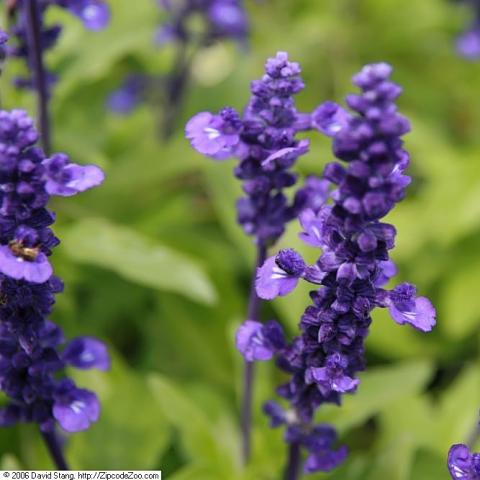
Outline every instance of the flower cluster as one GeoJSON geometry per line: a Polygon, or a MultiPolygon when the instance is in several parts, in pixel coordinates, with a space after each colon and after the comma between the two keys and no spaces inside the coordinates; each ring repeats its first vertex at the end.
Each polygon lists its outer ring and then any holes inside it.
{"type": "MultiPolygon", "coordinates": [[[[273,321],[266,325],[249,321],[241,327],[237,335],[237,346],[249,361],[266,359],[276,356],[278,365],[291,376],[290,381],[278,389],[279,395],[290,402],[291,410],[285,411],[277,404],[271,402],[265,406],[273,425],[287,424],[286,440],[306,446],[309,452],[305,471],[329,470],[345,458],[345,449],[330,450],[335,436],[329,428],[312,426],[314,411],[325,402],[340,404],[342,394],[354,392],[359,384],[357,373],[365,368],[364,343],[371,321],[371,311],[377,307],[388,308],[393,319],[400,324],[408,323],[422,332],[429,332],[435,324],[435,310],[428,299],[416,296],[416,288],[407,282],[389,290],[383,288],[396,271],[388,252],[393,248],[396,231],[393,226],[381,221],[404,196],[410,178],[403,173],[410,161],[400,138],[409,131],[409,122],[398,113],[394,102],[401,92],[401,88],[389,80],[392,69],[389,65],[381,63],[366,66],[352,80],[362,93],[346,97],[351,113],[330,102],[319,107],[312,116],[319,129],[333,138],[333,150],[336,157],[343,162],[333,162],[326,165],[322,181],[330,184],[329,200],[302,211],[299,218],[304,231],[299,237],[308,245],[321,249],[320,257],[314,265],[307,265],[296,251],[287,248],[268,260],[257,272],[257,294],[266,300],[289,293],[301,278],[320,287],[311,293],[313,304],[307,307],[300,321],[301,334],[290,343],[286,343],[280,326],[273,321]],[[313,450],[308,440],[311,435],[317,436],[313,450]]],[[[320,198],[325,193],[322,185],[320,198]]]]}
{"type": "MultiPolygon", "coordinates": [[[[101,30],[108,24],[110,17],[110,11],[107,3],[103,0],[38,0],[38,6],[40,26],[40,36],[41,50],[44,52],[54,47],[57,42],[62,30],[61,25],[56,24],[49,26],[45,25],[44,19],[48,9],[53,6],[56,6],[66,10],[80,19],[85,27],[90,30],[101,30]]],[[[12,37],[15,41],[15,45],[9,48],[9,55],[23,59],[30,67],[30,51],[31,47],[28,42],[27,25],[27,21],[25,13],[26,4],[27,0],[17,0],[11,3],[10,11],[10,15],[15,21],[11,28],[10,33],[12,37]]],[[[20,77],[15,80],[17,87],[22,88],[33,88],[32,77],[20,77]]],[[[47,79],[50,86],[55,82],[55,76],[50,72],[47,79]]]]}
{"type": "Polygon", "coordinates": [[[109,369],[109,357],[105,345],[92,337],[78,337],[66,343],[60,328],[47,319],[55,302],[55,295],[64,289],[61,280],[53,275],[49,259],[53,249],[59,242],[50,228],[56,217],[46,206],[51,195],[70,196],[100,184],[103,180],[103,172],[96,166],[81,166],[70,162],[65,154],[55,154],[49,158],[36,145],[38,134],[26,112],[20,110],[0,112],[0,389],[9,397],[9,403],[0,410],[0,425],[7,426],[19,422],[36,422],[44,432],[52,432],[56,422],[67,432],[85,430],[99,415],[99,403],[94,393],[77,387],[71,379],[58,375],[68,364],[80,369],[97,368],[104,370],[109,369]]]}
{"type": "Polygon", "coordinates": [[[464,480],[480,480],[480,453],[471,453],[468,447],[462,444],[456,444],[451,447],[448,456],[448,468],[452,478],[455,480],[459,479],[464,480]]]}
{"type": "Polygon", "coordinates": [[[282,190],[295,185],[297,178],[290,170],[297,158],[308,151],[308,141],[296,139],[297,132],[313,128],[310,115],[297,113],[293,97],[305,87],[300,76],[300,68],[297,63],[289,61],[287,53],[281,52],[266,62],[266,72],[263,78],[252,82],[251,88],[252,95],[242,117],[233,109],[228,107],[215,114],[204,112],[198,114],[189,121],[186,127],[186,136],[197,151],[216,160],[223,160],[233,156],[239,160],[234,172],[235,176],[243,182],[244,197],[240,198],[237,204],[238,221],[248,235],[254,236],[258,244],[266,246],[275,242],[283,233],[287,222],[295,218],[300,210],[304,208],[312,190],[317,191],[310,185],[316,181],[312,178],[303,189],[298,191],[291,204],[282,190]]]}
{"type": "Polygon", "coordinates": [[[480,58],[480,0],[457,0],[464,3],[468,3],[472,9],[473,19],[466,30],[457,38],[456,46],[459,54],[465,58],[471,60],[476,60],[480,58]]]}

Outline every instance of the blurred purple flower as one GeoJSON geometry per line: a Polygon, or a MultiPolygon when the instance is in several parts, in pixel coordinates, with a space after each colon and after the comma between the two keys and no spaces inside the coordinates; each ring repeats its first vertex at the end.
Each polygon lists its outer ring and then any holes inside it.
{"type": "MultiPolygon", "coordinates": [[[[87,29],[96,31],[104,29],[110,21],[110,10],[107,2],[103,0],[38,0],[38,5],[41,53],[44,54],[55,46],[60,36],[62,29],[61,25],[55,24],[51,26],[45,25],[45,19],[51,7],[59,7],[79,18],[87,29]]],[[[23,59],[32,73],[35,69],[31,64],[31,46],[28,39],[28,25],[24,7],[25,1],[12,2],[10,14],[14,20],[9,32],[13,43],[8,50],[10,56],[23,59]]],[[[32,75],[25,77],[17,77],[13,82],[17,88],[33,88],[32,75]]],[[[56,76],[46,71],[46,83],[49,91],[56,80],[56,76]]]]}

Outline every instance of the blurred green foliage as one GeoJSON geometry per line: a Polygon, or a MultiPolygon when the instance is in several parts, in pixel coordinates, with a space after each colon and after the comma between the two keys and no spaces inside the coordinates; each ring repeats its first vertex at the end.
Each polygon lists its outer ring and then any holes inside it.
{"type": "MultiPolygon", "coordinates": [[[[59,216],[56,231],[63,240],[54,258],[57,273],[66,280],[66,292],[59,296],[54,318],[70,335],[91,334],[106,340],[115,354],[112,373],[78,373],[78,382],[99,392],[103,405],[102,420],[87,432],[77,434],[67,441],[67,455],[75,469],[162,469],[169,480],[271,480],[280,478],[284,451],[281,432],[270,430],[260,408],[283,378],[270,364],[259,365],[256,390],[253,464],[246,470],[240,466],[238,417],[241,362],[232,345],[235,328],[244,316],[254,248],[235,222],[234,203],[240,188],[231,175],[232,163],[211,163],[190,150],[181,126],[196,111],[230,105],[240,108],[248,98],[249,81],[261,75],[264,60],[279,50],[288,50],[292,59],[302,63],[307,89],[299,98],[299,108],[309,110],[326,99],[339,100],[352,89],[349,79],[364,63],[383,60],[395,66],[395,80],[404,87],[400,108],[412,121],[413,131],[405,140],[412,157],[410,195],[388,219],[398,227],[397,247],[392,254],[400,269],[400,280],[410,280],[438,306],[438,327],[428,336],[394,324],[383,311],[376,315],[367,345],[369,368],[363,375],[358,394],[346,399],[343,408],[325,407],[318,417],[337,426],[352,453],[344,466],[330,475],[312,475],[310,479],[375,480],[447,480],[446,454],[451,443],[465,441],[474,429],[480,402],[480,367],[478,353],[480,314],[480,117],[480,64],[466,62],[453,52],[454,36],[468,20],[469,11],[444,0],[403,1],[399,0],[247,0],[252,24],[251,46],[245,53],[230,45],[215,45],[200,54],[193,65],[193,81],[176,136],[168,143],[158,142],[156,106],[143,106],[130,117],[116,117],[105,110],[105,99],[128,71],[167,72],[172,60],[172,49],[156,50],[151,40],[160,16],[154,0],[113,0],[113,24],[102,33],[88,33],[68,15],[57,12],[51,16],[65,24],[65,33],[47,60],[60,78],[53,97],[54,149],[68,152],[76,162],[100,164],[108,173],[104,187],[53,206],[59,216]]],[[[1,468],[52,468],[33,425],[0,431],[1,468]]],[[[305,286],[286,298],[265,306],[265,315],[278,317],[292,335],[309,297],[305,286]]],[[[2,80],[2,101],[5,108],[24,107],[33,112],[34,102],[29,94],[14,92],[9,80],[22,67],[11,61],[2,80]]],[[[304,174],[319,173],[332,156],[328,139],[315,138],[310,152],[299,165],[304,174]]],[[[297,241],[298,224],[291,225],[280,246],[294,246],[311,259],[313,252],[297,241]]]]}

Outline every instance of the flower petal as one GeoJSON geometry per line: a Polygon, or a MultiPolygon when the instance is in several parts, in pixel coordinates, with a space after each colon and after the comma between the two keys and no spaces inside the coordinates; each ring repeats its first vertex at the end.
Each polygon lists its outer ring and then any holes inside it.
{"type": "Polygon", "coordinates": [[[91,423],[97,421],[99,417],[100,407],[98,400],[95,394],[87,390],[81,389],[76,389],[64,396],[56,400],[53,406],[53,415],[63,429],[68,432],[76,432],[85,430],[89,427],[91,423]]]}
{"type": "Polygon", "coordinates": [[[415,306],[413,311],[400,311],[393,303],[389,307],[389,311],[394,321],[401,325],[407,323],[419,330],[424,332],[428,332],[432,330],[436,323],[436,311],[429,299],[425,297],[419,297],[415,299],[415,306]]]}
{"type": "Polygon", "coordinates": [[[276,257],[272,256],[266,260],[262,267],[257,270],[256,285],[256,292],[259,297],[265,299],[270,300],[278,296],[282,296],[286,295],[294,289],[298,283],[299,277],[292,276],[280,268],[275,261],[276,257]]]}
{"type": "Polygon", "coordinates": [[[263,333],[263,325],[259,322],[250,320],[246,320],[239,328],[236,335],[236,346],[240,353],[244,356],[245,360],[249,362],[270,360],[273,356],[273,350],[269,344],[263,333]]]}
{"type": "Polygon", "coordinates": [[[4,246],[0,246],[0,272],[8,276],[17,280],[25,280],[34,283],[42,283],[46,281],[51,277],[53,270],[45,254],[40,252],[35,260],[31,261],[26,260],[13,254],[8,246],[2,245],[4,246]]]}

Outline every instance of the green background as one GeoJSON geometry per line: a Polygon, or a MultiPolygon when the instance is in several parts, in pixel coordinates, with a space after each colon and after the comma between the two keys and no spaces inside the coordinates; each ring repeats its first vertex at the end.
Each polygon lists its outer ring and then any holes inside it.
{"type": "MultiPolygon", "coordinates": [[[[159,107],[145,105],[129,117],[116,117],[105,110],[105,99],[128,71],[167,72],[173,60],[173,49],[159,50],[152,45],[152,36],[161,16],[154,0],[112,0],[113,21],[108,29],[99,33],[86,32],[77,20],[58,10],[48,17],[66,24],[60,44],[47,56],[48,65],[61,76],[52,102],[55,151],[65,151],[78,163],[99,163],[108,175],[103,186],[76,198],[62,199],[51,204],[59,216],[55,229],[63,242],[54,255],[55,270],[66,282],[66,292],[60,296],[53,317],[69,335],[96,335],[110,344],[114,360],[111,373],[72,373],[80,384],[97,391],[103,403],[101,420],[88,431],[68,438],[65,451],[73,469],[163,469],[167,480],[279,480],[285,451],[280,430],[270,430],[260,408],[283,378],[270,364],[258,365],[252,466],[241,468],[238,420],[241,361],[233,346],[234,331],[245,314],[254,247],[235,222],[234,203],[241,189],[231,174],[234,162],[215,163],[190,149],[181,125],[194,113],[230,105],[241,109],[249,97],[249,80],[260,77],[265,59],[279,50],[288,50],[291,59],[301,63],[307,87],[298,98],[299,109],[310,110],[327,99],[340,100],[351,91],[350,77],[366,63],[383,60],[395,66],[394,79],[404,87],[399,109],[412,120],[412,133],[406,137],[406,147],[412,155],[408,196],[387,219],[399,229],[393,257],[400,269],[396,281],[410,281],[437,306],[438,325],[428,336],[397,325],[383,312],[376,313],[367,343],[368,369],[362,376],[358,393],[345,399],[344,407],[324,407],[318,418],[334,423],[351,452],[347,463],[334,473],[310,475],[310,479],[375,480],[447,480],[446,457],[450,444],[467,440],[475,428],[480,400],[480,369],[478,353],[480,313],[480,65],[457,57],[453,40],[469,19],[469,10],[441,0],[247,0],[252,26],[250,49],[244,52],[230,44],[215,45],[198,55],[193,66],[193,78],[177,132],[170,142],[157,141],[159,107]]],[[[50,469],[52,465],[33,425],[0,430],[0,465],[4,468],[50,469]]],[[[304,287],[264,308],[265,318],[277,317],[291,335],[296,332],[298,319],[308,302],[308,287],[304,287]]],[[[298,162],[302,174],[321,173],[324,164],[332,159],[330,141],[312,133],[312,150],[298,162]]],[[[9,79],[21,68],[18,61],[10,61],[2,80],[3,108],[24,107],[34,112],[33,98],[12,90],[9,79]]],[[[316,252],[298,243],[299,225],[294,221],[278,247],[295,246],[311,261],[316,252]]]]}

